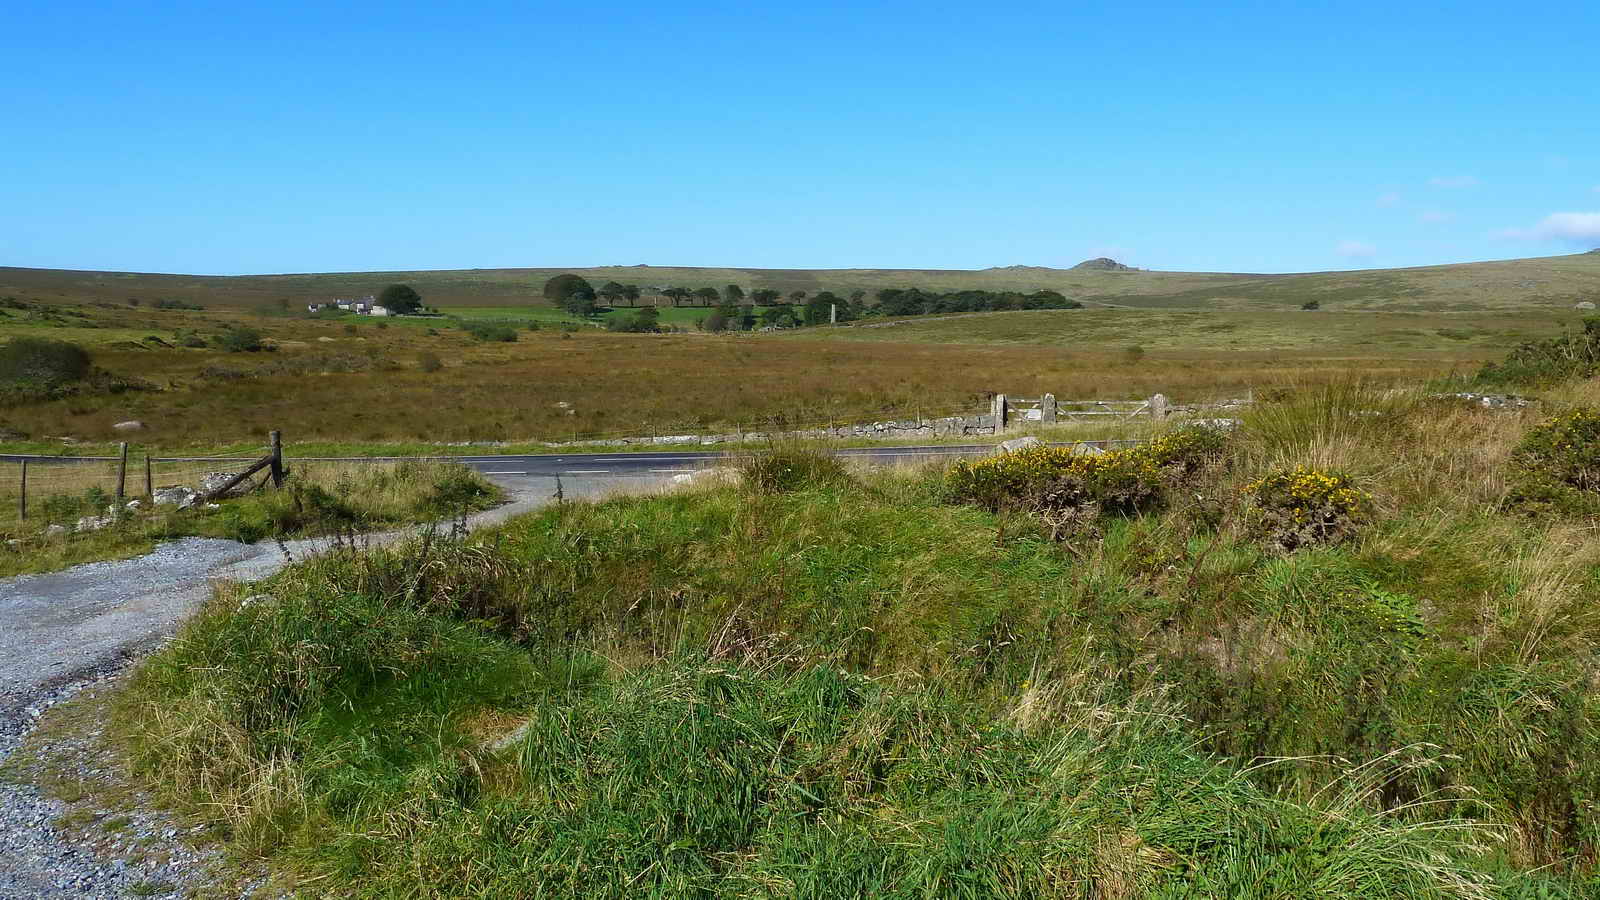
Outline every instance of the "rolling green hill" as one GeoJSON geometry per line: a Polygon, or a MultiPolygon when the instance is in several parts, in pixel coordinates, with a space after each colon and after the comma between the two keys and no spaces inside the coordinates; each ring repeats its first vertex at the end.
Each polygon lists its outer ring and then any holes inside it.
{"type": "Polygon", "coordinates": [[[265,307],[373,293],[398,280],[414,285],[429,302],[442,307],[516,305],[538,302],[546,278],[570,270],[598,283],[610,280],[643,286],[720,287],[734,282],[747,289],[870,291],[890,287],[915,287],[930,291],[1054,289],[1092,306],[1180,309],[1189,308],[1284,309],[1317,299],[1325,309],[1378,309],[1409,312],[1562,311],[1583,300],[1600,301],[1600,251],[1561,256],[1397,269],[1271,275],[1120,270],[1095,265],[1061,269],[1015,265],[979,270],[857,269],[823,270],[626,266],[571,269],[533,268],[230,276],[200,276],[12,268],[0,268],[0,296],[60,302],[152,302],[163,299],[233,307],[265,307]]]}

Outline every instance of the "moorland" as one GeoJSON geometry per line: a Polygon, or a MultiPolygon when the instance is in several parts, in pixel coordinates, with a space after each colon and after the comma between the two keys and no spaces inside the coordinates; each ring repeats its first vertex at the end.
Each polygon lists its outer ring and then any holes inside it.
{"type": "Polygon", "coordinates": [[[1576,305],[1600,296],[1600,253],[1370,272],[1248,275],[1012,267],[974,271],[869,270],[813,271],[623,267],[572,271],[594,282],[834,292],[840,296],[886,289],[1059,291],[1084,308],[873,319],[766,334],[706,334],[695,330],[711,309],[667,306],[660,313],[661,334],[613,334],[544,300],[540,286],[556,270],[536,269],[222,277],[0,269],[0,338],[28,334],[81,344],[114,380],[107,390],[87,388],[0,409],[9,447],[60,450],[66,438],[84,447],[117,439],[117,422],[143,421],[140,442],[171,448],[218,449],[257,442],[275,428],[298,442],[344,443],[562,440],[888,418],[981,409],[990,393],[1126,400],[1160,391],[1180,400],[1212,400],[1290,382],[1314,382],[1357,372],[1376,379],[1421,379],[1467,373],[1517,343],[1578,328],[1576,305]],[[403,280],[442,314],[441,318],[381,318],[307,313],[307,303],[372,294],[403,280]]]}
{"type": "MultiPolygon", "coordinates": [[[[144,420],[139,439],[192,447],[254,442],[271,427],[359,450],[362,441],[559,437],[647,423],[706,428],[978,403],[988,391],[1193,399],[1256,394],[1234,423],[1153,422],[1142,445],[1095,455],[1050,446],[905,471],[852,471],[820,447],[776,443],[685,489],[552,507],[484,532],[334,552],[290,566],[263,585],[223,586],[171,641],[116,685],[54,713],[7,773],[102,810],[147,795],[226,855],[218,878],[323,896],[1574,898],[1600,895],[1600,623],[1594,598],[1600,581],[1600,324],[1575,307],[1596,295],[1600,256],[1396,272],[1301,276],[1171,276],[1092,269],[1074,278],[1151,278],[1119,304],[1084,293],[1083,308],[890,318],[762,333],[613,333],[529,299],[454,307],[413,282],[444,317],[388,320],[262,309],[254,293],[181,300],[34,293],[9,300],[0,329],[86,346],[99,372],[61,394],[6,406],[14,446],[72,452],[110,438],[118,416],[144,420]],[[60,752],[88,741],[116,785],[62,780],[60,752]],[[1440,390],[1443,385],[1523,395],[1496,406],[1440,390]],[[1470,289],[1514,276],[1549,293],[1470,289]],[[479,337],[474,320],[512,330],[512,340],[479,337]]],[[[403,489],[380,473],[337,514],[427,518],[439,496],[493,498],[447,466],[403,489]]],[[[291,497],[260,495],[248,518],[264,529],[312,527],[291,497]]]]}

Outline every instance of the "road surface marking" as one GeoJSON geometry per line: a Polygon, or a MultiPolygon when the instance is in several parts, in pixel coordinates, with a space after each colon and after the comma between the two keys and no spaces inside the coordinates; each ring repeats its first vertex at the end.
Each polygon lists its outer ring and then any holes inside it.
{"type": "Polygon", "coordinates": [[[609,474],[611,470],[567,470],[561,474],[609,474]]]}
{"type": "Polygon", "coordinates": [[[526,475],[529,473],[525,471],[486,471],[481,474],[492,475],[526,475]]]}

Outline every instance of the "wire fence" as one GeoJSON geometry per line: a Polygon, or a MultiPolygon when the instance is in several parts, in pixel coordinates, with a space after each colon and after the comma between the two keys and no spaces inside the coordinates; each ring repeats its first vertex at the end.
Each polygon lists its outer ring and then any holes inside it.
{"type": "Polygon", "coordinates": [[[25,520],[67,522],[80,516],[104,514],[109,506],[133,500],[152,501],[154,492],[179,486],[199,493],[260,463],[271,447],[222,456],[194,457],[163,457],[133,453],[111,457],[88,457],[9,455],[0,456],[0,525],[14,526],[25,520]]]}

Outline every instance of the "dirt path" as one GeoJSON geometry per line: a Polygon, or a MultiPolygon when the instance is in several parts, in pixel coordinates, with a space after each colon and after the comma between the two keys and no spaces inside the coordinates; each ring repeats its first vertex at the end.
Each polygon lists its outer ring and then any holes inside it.
{"type": "MultiPolygon", "coordinates": [[[[50,706],[124,669],[135,656],[163,642],[209,594],[216,580],[254,581],[274,573],[287,563],[274,543],[247,545],[220,539],[190,538],[165,543],[148,555],[129,560],[84,564],[62,572],[0,579],[0,764],[8,759],[50,706]]],[[[176,890],[198,873],[199,857],[176,842],[176,832],[153,819],[138,856],[147,858],[149,841],[167,841],[171,857],[160,863],[136,863],[90,851],[82,842],[67,839],[57,821],[65,808],[30,787],[0,781],[0,900],[134,896],[165,884],[176,890]]],[[[503,483],[511,502],[469,518],[469,527],[480,529],[551,502],[543,488],[510,481],[503,483]]],[[[289,554],[299,560],[329,547],[327,538],[288,541],[289,554]]],[[[596,479],[567,486],[568,496],[595,496],[613,489],[613,485],[596,479]]],[[[414,532],[414,528],[368,536],[372,546],[394,541],[414,532]]],[[[641,479],[628,479],[627,489],[638,491],[654,486],[641,479]]]]}

